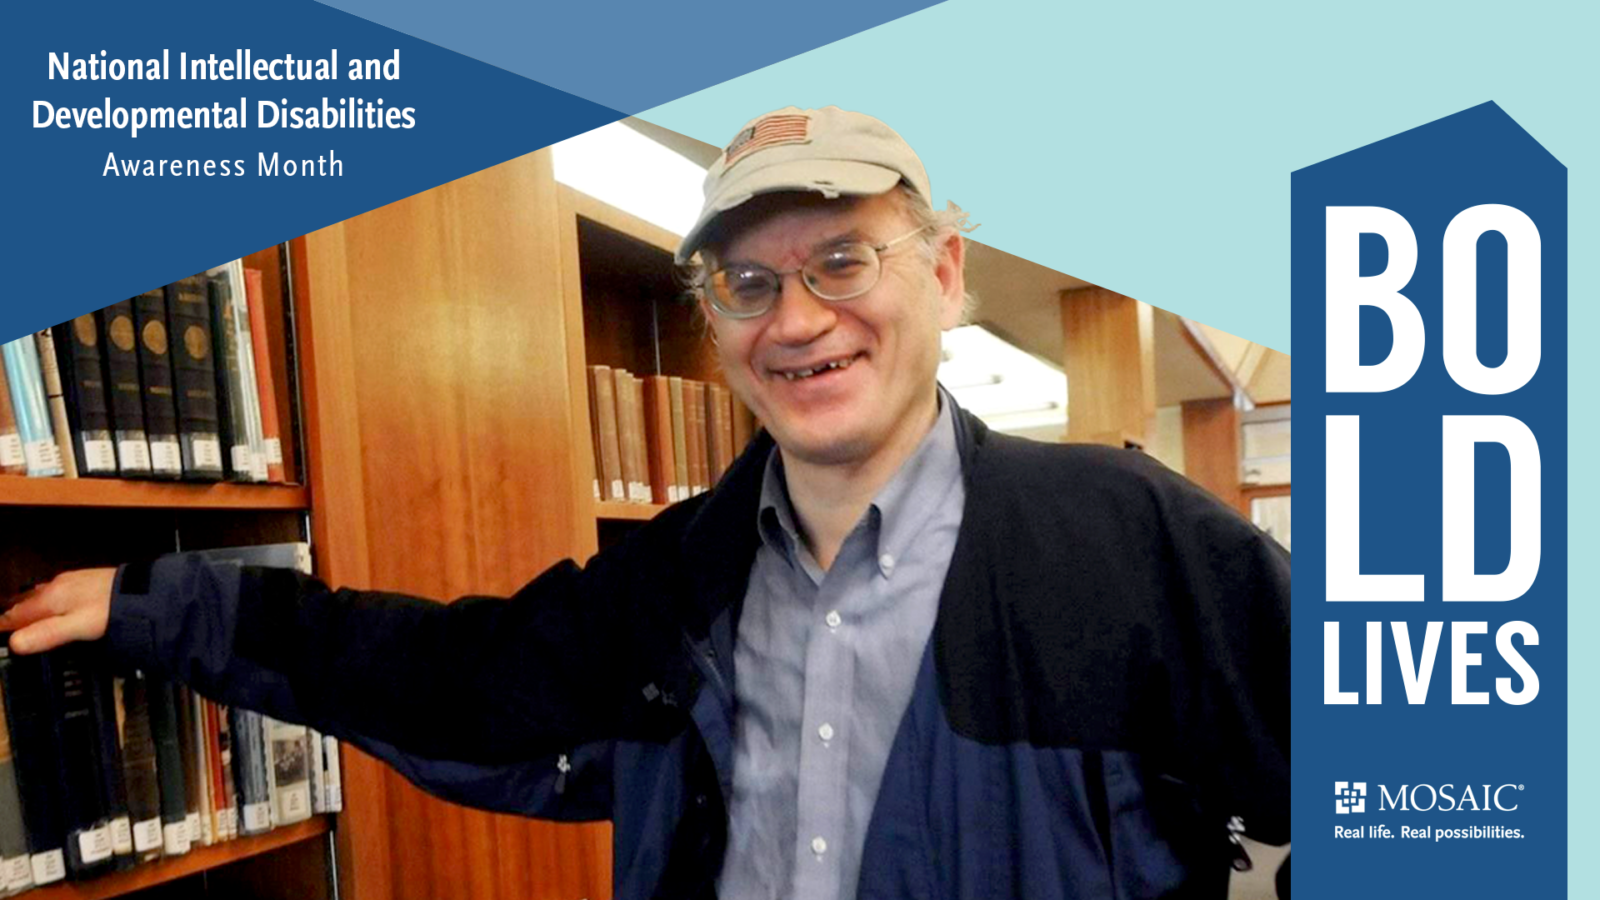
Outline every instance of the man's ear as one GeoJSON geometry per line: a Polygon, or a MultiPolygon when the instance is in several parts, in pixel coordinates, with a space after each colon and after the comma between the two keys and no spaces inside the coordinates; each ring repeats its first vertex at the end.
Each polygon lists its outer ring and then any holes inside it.
{"type": "Polygon", "coordinates": [[[942,330],[950,330],[961,324],[965,309],[966,293],[964,275],[964,262],[965,242],[963,237],[958,231],[952,230],[939,242],[935,264],[935,276],[939,286],[940,326],[942,330]]]}

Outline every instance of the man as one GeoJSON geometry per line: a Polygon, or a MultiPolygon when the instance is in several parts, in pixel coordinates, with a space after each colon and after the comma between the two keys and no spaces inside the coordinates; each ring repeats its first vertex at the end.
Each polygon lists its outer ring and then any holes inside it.
{"type": "Polygon", "coordinates": [[[747,124],[707,174],[705,209],[678,254],[703,260],[702,302],[728,382],[767,427],[711,494],[677,505],[583,569],[562,562],[507,601],[471,598],[446,606],[391,595],[337,591],[289,572],[250,569],[228,578],[191,557],[63,576],[28,595],[3,618],[18,653],[101,636],[122,662],[186,681],[211,697],[306,723],[362,746],[439,796],[487,808],[560,819],[613,819],[618,898],[913,898],[1222,896],[1227,886],[1230,817],[1269,842],[1287,839],[1288,558],[1269,541],[1207,495],[1134,452],[1037,444],[993,434],[938,389],[939,333],[960,321],[965,295],[959,222],[932,211],[927,174],[904,140],[877,120],[834,109],[777,111],[747,124]]]}

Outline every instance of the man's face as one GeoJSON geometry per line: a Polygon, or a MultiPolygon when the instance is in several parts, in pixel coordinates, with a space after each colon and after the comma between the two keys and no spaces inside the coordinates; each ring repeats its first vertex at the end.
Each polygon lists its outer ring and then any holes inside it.
{"type": "MultiPolygon", "coordinates": [[[[897,244],[881,253],[882,275],[867,293],[844,301],[823,301],[806,289],[799,274],[783,275],[780,295],[770,310],[753,319],[729,320],[708,309],[724,373],[731,387],[760,418],[787,456],[820,465],[862,464],[912,430],[929,426],[935,405],[935,380],[940,351],[940,332],[959,323],[964,293],[960,237],[952,235],[941,243],[937,261],[930,263],[917,237],[897,244]]],[[[827,201],[792,195],[758,198],[735,212],[729,239],[714,258],[716,266],[753,262],[779,272],[796,270],[822,248],[845,237],[876,245],[887,243],[916,227],[892,193],[873,197],[827,201]]]]}

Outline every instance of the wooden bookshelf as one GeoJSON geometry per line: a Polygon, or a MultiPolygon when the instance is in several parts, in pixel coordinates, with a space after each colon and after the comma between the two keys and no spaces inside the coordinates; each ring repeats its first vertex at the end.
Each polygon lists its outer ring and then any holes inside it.
{"type": "Polygon", "coordinates": [[[90,478],[30,478],[23,476],[0,476],[0,507],[57,507],[246,510],[302,510],[308,507],[309,493],[303,486],[219,483],[207,484],[90,478]]]}
{"type": "Polygon", "coordinates": [[[332,828],[330,816],[320,815],[306,821],[278,828],[264,834],[240,838],[196,849],[185,855],[163,859],[128,870],[81,882],[63,882],[30,891],[25,896],[39,900],[102,900],[161,885],[221,866],[308,841],[322,839],[332,828]]]}

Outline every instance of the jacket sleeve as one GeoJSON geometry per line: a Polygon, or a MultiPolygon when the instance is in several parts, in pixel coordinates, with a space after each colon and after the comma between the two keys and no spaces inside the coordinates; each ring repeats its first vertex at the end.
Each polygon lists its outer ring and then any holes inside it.
{"type": "Polygon", "coordinates": [[[681,651],[680,633],[662,596],[670,594],[671,568],[644,540],[631,540],[582,569],[568,560],[548,570],[509,599],[468,597],[446,605],[390,593],[336,590],[290,570],[221,567],[184,554],[118,571],[106,641],[118,662],[185,683],[218,701],[313,725],[325,732],[419,758],[499,766],[566,752],[580,745],[617,738],[649,739],[681,728],[666,709],[643,702],[637,685],[669,679],[655,670],[681,651]],[[648,572],[658,589],[643,597],[639,586],[648,572]]]}

